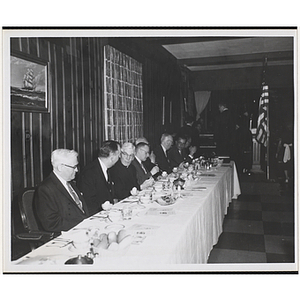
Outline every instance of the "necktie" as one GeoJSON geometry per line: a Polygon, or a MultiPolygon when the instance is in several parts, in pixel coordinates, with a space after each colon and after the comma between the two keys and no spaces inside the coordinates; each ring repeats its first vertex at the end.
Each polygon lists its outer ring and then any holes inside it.
{"type": "Polygon", "coordinates": [[[79,198],[77,194],[74,190],[70,183],[68,182],[67,181],[67,185],[69,192],[71,195],[73,199],[77,205],[81,210],[83,212],[84,212],[83,208],[82,203],[79,198]]]}

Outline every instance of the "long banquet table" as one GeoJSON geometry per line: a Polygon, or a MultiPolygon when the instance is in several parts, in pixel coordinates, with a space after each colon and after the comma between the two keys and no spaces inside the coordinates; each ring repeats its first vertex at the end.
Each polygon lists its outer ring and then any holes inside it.
{"type": "MultiPolygon", "coordinates": [[[[81,271],[85,272],[151,270],[170,270],[181,264],[185,265],[206,264],[211,250],[217,242],[222,230],[222,223],[231,199],[237,198],[240,193],[240,187],[235,163],[233,162],[208,171],[202,171],[200,175],[181,191],[181,196],[174,204],[167,206],[162,206],[155,202],[148,204],[131,203],[133,210],[133,216],[131,220],[125,220],[121,219],[116,222],[112,222],[102,216],[101,212],[85,220],[67,232],[63,232],[61,236],[36,249],[23,257],[12,263],[12,270],[17,271],[46,271],[64,272],[81,271]],[[95,230],[96,227],[99,232],[107,233],[119,230],[118,226],[122,226],[132,237],[132,242],[127,248],[115,251],[101,249],[94,259],[93,264],[89,265],[65,265],[67,260],[78,255],[85,255],[86,251],[75,250],[72,244],[62,244],[62,241],[72,241],[73,234],[81,230],[95,230]]],[[[114,208],[121,208],[125,205],[126,199],[114,205],[114,208]]]]}

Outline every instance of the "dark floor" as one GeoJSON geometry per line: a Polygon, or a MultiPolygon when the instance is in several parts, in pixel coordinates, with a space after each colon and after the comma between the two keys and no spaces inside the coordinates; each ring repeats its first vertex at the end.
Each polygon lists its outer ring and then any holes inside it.
{"type": "Polygon", "coordinates": [[[295,243],[294,232],[294,204],[293,185],[278,182],[266,181],[263,174],[252,174],[251,176],[241,175],[240,178],[242,194],[230,204],[228,211],[223,223],[223,231],[219,238],[218,242],[211,251],[208,263],[295,263],[295,258],[294,247],[295,243]]]}

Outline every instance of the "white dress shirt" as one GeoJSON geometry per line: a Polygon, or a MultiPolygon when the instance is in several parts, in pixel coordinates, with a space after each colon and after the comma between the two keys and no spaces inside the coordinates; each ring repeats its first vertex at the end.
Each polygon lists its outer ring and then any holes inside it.
{"type": "Polygon", "coordinates": [[[107,182],[108,180],[108,175],[107,170],[108,170],[104,163],[103,163],[99,157],[98,156],[98,160],[102,169],[104,175],[106,179],[107,182]]]}

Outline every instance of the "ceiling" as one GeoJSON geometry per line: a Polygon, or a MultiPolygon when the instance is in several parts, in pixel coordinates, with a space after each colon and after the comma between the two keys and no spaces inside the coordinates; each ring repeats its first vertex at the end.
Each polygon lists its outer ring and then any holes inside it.
{"type": "Polygon", "coordinates": [[[247,68],[252,67],[262,67],[266,57],[268,66],[293,65],[293,37],[256,37],[234,38],[200,38],[156,38],[151,39],[152,43],[158,43],[172,55],[176,58],[178,63],[193,72],[196,71],[247,68]]]}
{"type": "Polygon", "coordinates": [[[195,90],[247,89],[260,88],[263,74],[263,70],[267,70],[267,80],[273,87],[292,87],[293,83],[294,49],[294,38],[291,36],[255,36],[233,37],[212,36],[210,37],[150,37],[144,38],[149,47],[167,55],[189,74],[190,82],[195,90]]]}
{"type": "Polygon", "coordinates": [[[268,81],[272,86],[281,87],[292,87],[294,80],[294,37],[285,35],[277,36],[272,35],[266,36],[233,36],[212,36],[190,36],[184,35],[170,36],[161,35],[145,36],[137,36],[127,37],[123,36],[109,37],[109,43],[118,45],[122,44],[124,49],[128,49],[128,56],[133,51],[137,60],[139,56],[142,62],[145,55],[160,64],[172,61],[180,66],[181,70],[188,74],[189,81],[195,90],[239,89],[245,89],[260,88],[263,69],[266,64],[268,72],[268,81]]]}

